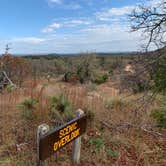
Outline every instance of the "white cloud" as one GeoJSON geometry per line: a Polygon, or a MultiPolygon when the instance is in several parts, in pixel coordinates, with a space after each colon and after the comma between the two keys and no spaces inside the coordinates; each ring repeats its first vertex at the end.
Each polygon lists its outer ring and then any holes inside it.
{"type": "Polygon", "coordinates": [[[87,26],[89,27],[85,27],[80,30],[75,31],[75,33],[66,34],[62,34],[50,35],[44,38],[30,37],[22,38],[18,38],[11,41],[14,45],[13,49],[16,50],[16,49],[21,53],[22,50],[28,50],[28,52],[35,53],[45,53],[52,52],[61,53],[82,52],[89,51],[104,52],[133,51],[138,50],[140,41],[140,32],[136,33],[130,33],[128,32],[129,28],[128,26],[121,24],[99,24],[93,25],[95,24],[91,24],[87,26]]]}
{"type": "Polygon", "coordinates": [[[151,0],[147,2],[147,5],[154,6],[156,6],[165,1],[163,0],[151,0]]]}
{"type": "Polygon", "coordinates": [[[54,6],[58,5],[64,9],[71,9],[76,10],[82,8],[80,4],[75,1],[71,1],[65,0],[67,1],[61,0],[47,0],[49,6],[52,7],[56,7],[54,6]]]}
{"type": "Polygon", "coordinates": [[[60,28],[60,24],[56,23],[54,23],[52,24],[48,27],[53,28],[55,29],[60,28]]]}
{"type": "Polygon", "coordinates": [[[76,9],[81,9],[82,8],[80,4],[72,2],[73,3],[66,4],[64,7],[64,8],[69,9],[78,10],[76,9]]]}
{"type": "Polygon", "coordinates": [[[69,27],[73,27],[83,25],[90,25],[91,23],[91,21],[79,19],[77,21],[76,19],[74,20],[75,19],[67,21],[64,22],[64,26],[69,27]]]}
{"type": "Polygon", "coordinates": [[[112,25],[105,24],[102,24],[98,25],[94,25],[84,29],[81,31],[83,32],[89,36],[89,40],[91,39],[95,41],[95,40],[99,42],[106,41],[120,40],[118,41],[127,40],[131,40],[134,36],[134,38],[138,38],[138,33],[132,33],[132,35],[129,31],[129,27],[125,25],[119,24],[110,24],[112,25]]]}
{"type": "Polygon", "coordinates": [[[46,41],[48,40],[44,38],[30,37],[23,37],[21,38],[15,38],[11,41],[14,42],[21,42],[25,43],[38,44],[46,41]]]}
{"type": "Polygon", "coordinates": [[[50,33],[55,31],[55,30],[60,28],[61,27],[74,27],[82,25],[90,25],[92,21],[87,20],[83,19],[73,19],[69,20],[64,20],[63,22],[59,23],[54,23],[49,25],[43,29],[42,28],[42,33],[50,33]]]}
{"type": "MultiPolygon", "coordinates": [[[[126,15],[130,14],[135,7],[136,9],[137,4],[138,5],[142,3],[138,3],[134,5],[125,6],[117,8],[114,8],[106,9],[102,11],[95,13],[96,18],[101,21],[114,21],[116,18],[116,20],[119,19],[119,21],[125,17],[126,17],[126,15]]],[[[160,4],[160,3],[164,1],[165,0],[150,0],[148,1],[147,1],[144,3],[145,5],[150,7],[151,6],[155,7],[160,4]]]]}
{"type": "Polygon", "coordinates": [[[55,30],[49,27],[47,27],[41,30],[43,31],[41,32],[46,33],[53,32],[55,30]]]}
{"type": "Polygon", "coordinates": [[[82,30],[78,30],[74,33],[50,35],[46,37],[26,37],[14,38],[10,40],[11,41],[13,46],[11,51],[15,53],[24,53],[25,49],[27,54],[32,53],[54,53],[52,52],[61,53],[72,53],[89,51],[104,52],[132,51],[137,50],[139,49],[138,43],[140,43],[140,36],[139,38],[140,33],[132,33],[132,34],[128,32],[128,28],[126,25],[118,24],[111,24],[113,25],[105,24],[91,24],[86,27],[82,28],[82,30]]]}
{"type": "Polygon", "coordinates": [[[52,32],[56,29],[60,28],[61,26],[61,25],[57,23],[52,23],[54,24],[49,25],[43,29],[42,30],[43,33],[48,33],[52,32]]]}
{"type": "Polygon", "coordinates": [[[51,3],[53,3],[62,4],[63,2],[63,0],[47,0],[51,3]]]}
{"type": "Polygon", "coordinates": [[[125,7],[117,8],[113,8],[109,9],[99,12],[98,12],[95,14],[97,18],[98,19],[102,21],[109,21],[113,19],[115,19],[115,17],[119,17],[124,16],[131,13],[131,12],[134,8],[134,6],[123,6],[125,7]]]}

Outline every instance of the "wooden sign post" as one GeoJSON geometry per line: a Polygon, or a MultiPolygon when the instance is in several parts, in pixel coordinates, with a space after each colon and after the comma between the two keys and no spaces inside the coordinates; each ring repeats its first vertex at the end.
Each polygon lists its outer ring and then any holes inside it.
{"type": "Polygon", "coordinates": [[[87,118],[86,115],[84,115],[83,111],[79,109],[77,112],[77,116],[76,118],[52,131],[47,131],[49,130],[48,126],[44,128],[47,128],[45,133],[44,134],[41,134],[41,126],[38,127],[38,161],[40,161],[39,163],[49,157],[60,149],[62,148],[69,143],[73,141],[74,141],[73,154],[73,162],[75,163],[79,163],[80,157],[81,139],[81,137],[80,137],[86,130],[86,122],[87,118]]]}
{"type": "MultiPolygon", "coordinates": [[[[80,158],[81,146],[81,136],[79,137],[78,138],[74,140],[73,145],[73,152],[72,159],[73,163],[79,164],[78,163],[80,162],[80,158]]],[[[85,114],[84,113],[81,109],[78,109],[76,113],[76,116],[79,117],[85,114]]]]}
{"type": "Polygon", "coordinates": [[[48,133],[49,129],[49,126],[47,124],[43,124],[39,126],[38,125],[37,136],[37,166],[42,166],[42,162],[39,157],[40,150],[39,146],[41,137],[47,133],[48,133]]]}

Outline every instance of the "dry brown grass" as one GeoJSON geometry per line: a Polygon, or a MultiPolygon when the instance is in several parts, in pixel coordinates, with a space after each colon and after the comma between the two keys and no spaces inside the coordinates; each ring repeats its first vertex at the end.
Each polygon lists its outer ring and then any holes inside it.
{"type": "MultiPolygon", "coordinates": [[[[124,94],[118,96],[118,91],[112,87],[112,83],[108,83],[97,87],[96,91],[89,91],[87,86],[73,85],[52,80],[48,84],[47,80],[42,79],[40,80],[29,80],[24,83],[24,89],[18,89],[10,93],[5,93],[0,95],[0,165],[5,166],[20,166],[24,165],[29,166],[36,164],[36,130],[38,125],[42,123],[47,123],[51,126],[51,123],[48,116],[50,103],[49,102],[49,97],[58,95],[62,93],[66,95],[66,96],[74,106],[75,109],[81,108],[84,110],[88,108],[94,112],[95,118],[92,126],[88,126],[87,133],[83,136],[82,143],[82,149],[80,166],[126,166],[164,166],[166,163],[165,159],[166,145],[164,137],[160,136],[156,136],[137,127],[140,125],[146,124],[150,125],[154,123],[149,116],[149,112],[145,113],[142,109],[137,115],[135,111],[136,106],[135,99],[138,96],[132,96],[128,98],[125,98],[124,94]],[[20,115],[20,111],[17,106],[20,102],[29,97],[39,100],[35,114],[37,118],[32,121],[23,120],[20,115]],[[109,108],[105,103],[110,101],[114,103],[109,108]],[[127,126],[128,123],[136,126],[127,126]]],[[[72,145],[70,143],[69,145],[49,159],[44,162],[48,166],[57,165],[67,166],[72,165],[71,158],[72,145]]],[[[164,130],[155,129],[155,131],[164,134],[164,130]]],[[[156,101],[151,107],[159,105],[156,101]]]]}

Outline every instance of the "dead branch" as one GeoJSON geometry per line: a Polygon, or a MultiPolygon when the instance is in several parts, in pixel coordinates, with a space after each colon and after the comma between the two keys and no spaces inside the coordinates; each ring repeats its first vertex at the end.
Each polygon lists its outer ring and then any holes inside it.
{"type": "MultiPolygon", "coordinates": [[[[135,125],[127,122],[118,124],[115,126],[114,126],[111,124],[107,122],[100,121],[101,124],[111,130],[116,129],[114,130],[122,129],[126,129],[126,128],[128,129],[133,128],[137,129],[142,130],[147,133],[156,137],[166,137],[166,136],[158,132],[152,130],[152,129],[150,130],[144,127],[147,125],[142,125],[138,126],[140,125],[135,125]]],[[[150,126],[150,128],[152,128],[155,126],[150,126]]]]}

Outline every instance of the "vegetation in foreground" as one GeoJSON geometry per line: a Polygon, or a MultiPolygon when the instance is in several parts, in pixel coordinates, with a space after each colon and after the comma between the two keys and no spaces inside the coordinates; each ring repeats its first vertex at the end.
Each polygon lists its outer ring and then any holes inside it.
{"type": "MultiPolygon", "coordinates": [[[[45,65],[36,69],[34,63],[38,66],[38,62],[31,60],[28,63],[32,64],[32,71],[31,76],[27,75],[15,89],[10,90],[9,85],[0,95],[1,124],[0,133],[0,165],[8,166],[36,165],[36,132],[37,126],[43,123],[48,123],[52,129],[73,118],[77,109],[80,108],[84,110],[88,116],[88,126],[86,134],[82,138],[81,160],[80,165],[90,165],[132,166],[136,165],[143,166],[160,166],[165,165],[166,148],[165,135],[166,97],[163,91],[158,93],[152,101],[153,92],[151,88],[148,89],[142,88],[142,77],[138,78],[138,82],[133,81],[137,84],[132,84],[133,79],[125,79],[128,78],[133,78],[136,70],[132,64],[132,57],[99,57],[94,55],[89,57],[84,56],[67,58],[61,57],[59,63],[65,63],[71,65],[72,63],[72,68],[65,65],[66,68],[57,70],[57,63],[52,65],[55,67],[53,71],[49,71],[45,65]],[[63,80],[66,72],[72,73],[68,81],[63,80]],[[51,72],[46,74],[45,70],[51,72]],[[124,79],[127,81],[124,83],[124,79]],[[59,73],[53,72],[58,71],[59,73]]],[[[72,143],[71,143],[50,158],[45,161],[45,165],[71,165],[72,143]]],[[[151,86],[155,85],[152,81],[151,86]]],[[[49,61],[51,64],[54,60],[49,61]]]]}
{"type": "MultiPolygon", "coordinates": [[[[86,134],[82,138],[82,144],[81,161],[79,165],[134,166],[166,166],[166,144],[165,133],[166,125],[166,61],[165,32],[166,14],[165,1],[162,1],[153,6],[147,3],[141,4],[133,10],[130,16],[133,31],[141,31],[146,37],[148,42],[145,48],[146,52],[152,45],[162,48],[156,51],[144,54],[138,54],[127,56],[104,56],[106,55],[99,56],[92,54],[67,57],[63,56],[29,57],[25,59],[8,55],[8,44],[6,50],[6,54],[0,58],[0,121],[0,165],[8,166],[36,165],[36,130],[38,125],[42,123],[48,123],[52,129],[73,118],[75,114],[75,110],[79,108],[83,109],[88,116],[88,126],[86,134]]],[[[49,159],[45,161],[45,165],[72,165],[70,158],[71,158],[72,145],[70,144],[64,148],[49,159]]]]}

